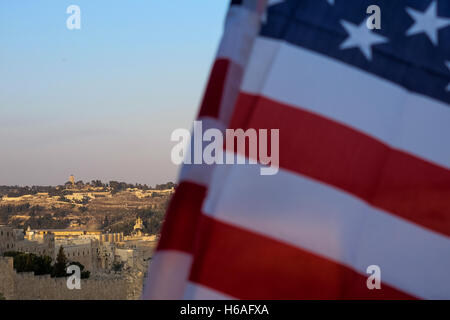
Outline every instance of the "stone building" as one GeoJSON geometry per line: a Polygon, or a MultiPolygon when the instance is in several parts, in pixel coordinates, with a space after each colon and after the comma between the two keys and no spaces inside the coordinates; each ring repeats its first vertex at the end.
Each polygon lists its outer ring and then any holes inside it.
{"type": "Polygon", "coordinates": [[[144,227],[142,219],[139,217],[138,217],[135,224],[133,228],[133,235],[136,236],[140,236],[144,235],[144,227]]]}
{"type": "Polygon", "coordinates": [[[4,226],[0,226],[0,255],[8,251],[15,251],[31,253],[38,255],[46,255],[53,258],[55,245],[54,235],[48,232],[37,234],[29,229],[25,237],[23,230],[13,229],[10,227],[4,226]]]}
{"type": "Polygon", "coordinates": [[[63,250],[68,261],[72,262],[72,261],[81,263],[85,268],[87,270],[94,272],[98,269],[97,248],[98,246],[95,240],[89,239],[76,239],[72,240],[58,240],[55,245],[55,260],[61,246],[63,250]]]}
{"type": "Polygon", "coordinates": [[[31,253],[38,255],[44,256],[48,256],[54,259],[55,253],[55,237],[53,233],[49,231],[44,231],[42,232],[31,230],[29,226],[23,239],[17,238],[16,247],[15,251],[31,253]]]}
{"type": "MultiPolygon", "coordinates": [[[[115,274],[114,264],[122,264],[122,270],[127,274],[133,274],[132,281],[136,282],[145,272],[156,245],[156,237],[142,234],[143,225],[142,220],[138,218],[135,225],[135,232],[130,236],[125,236],[121,233],[103,233],[99,231],[45,229],[33,230],[29,228],[25,231],[4,226],[0,226],[0,257],[6,251],[15,251],[50,256],[55,262],[60,248],[62,246],[68,262],[80,262],[87,270],[91,272],[91,276],[98,276],[104,274],[115,274]]],[[[134,284],[133,292],[139,291],[139,284],[134,284]]],[[[21,279],[19,274],[15,279],[21,279]]]]}
{"type": "MultiPolygon", "coordinates": [[[[138,299],[142,290],[143,280],[151,257],[156,246],[156,236],[142,235],[142,232],[124,237],[123,233],[103,233],[99,231],[69,230],[33,230],[29,228],[25,231],[5,226],[0,226],[0,293],[8,299],[138,299]],[[4,251],[18,251],[50,256],[54,261],[61,246],[63,247],[66,256],[69,261],[75,261],[84,265],[87,270],[91,271],[91,278],[82,280],[82,290],[67,290],[65,278],[52,278],[48,275],[36,276],[32,273],[17,273],[13,268],[13,258],[1,257],[4,251]],[[116,272],[113,267],[117,262],[123,265],[121,272],[116,272]]],[[[142,219],[137,219],[135,231],[141,231],[143,227],[142,219]]]]}
{"type": "Polygon", "coordinates": [[[0,255],[3,255],[4,252],[10,251],[14,251],[16,250],[15,245],[16,247],[15,235],[14,230],[10,227],[0,225],[0,255]]]}

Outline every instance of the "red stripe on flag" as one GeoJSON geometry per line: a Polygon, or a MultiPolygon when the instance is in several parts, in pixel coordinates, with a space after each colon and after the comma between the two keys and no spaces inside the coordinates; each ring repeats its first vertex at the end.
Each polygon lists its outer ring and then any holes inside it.
{"type": "Polygon", "coordinates": [[[266,98],[240,93],[231,125],[232,128],[280,129],[280,167],[305,175],[346,191],[377,207],[403,218],[448,236],[450,235],[450,170],[436,165],[402,151],[390,147],[382,142],[349,127],[316,114],[301,109],[288,106],[266,98]]]}
{"type": "Polygon", "coordinates": [[[198,239],[190,280],[240,299],[416,299],[411,296],[389,286],[382,282],[381,289],[368,290],[366,283],[368,276],[358,273],[347,267],[316,255],[270,238],[223,223],[206,216],[201,216],[198,234],[201,235],[198,239]]]}
{"type": "Polygon", "coordinates": [[[157,250],[177,250],[189,253],[193,251],[194,236],[196,227],[202,204],[206,194],[206,187],[190,182],[181,182],[177,188],[175,193],[172,198],[168,207],[157,250]]]}
{"type": "Polygon", "coordinates": [[[226,59],[217,59],[215,62],[211,72],[210,77],[199,113],[198,117],[209,116],[214,118],[218,118],[225,84],[226,78],[228,72],[230,61],[226,59]]]}

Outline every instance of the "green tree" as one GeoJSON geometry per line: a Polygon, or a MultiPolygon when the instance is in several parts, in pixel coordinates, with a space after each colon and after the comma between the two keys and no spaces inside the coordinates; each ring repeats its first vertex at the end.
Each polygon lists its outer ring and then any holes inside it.
{"type": "Polygon", "coordinates": [[[55,277],[66,277],[67,275],[66,269],[67,263],[67,258],[64,252],[63,246],[60,246],[59,250],[57,255],[56,262],[53,267],[53,271],[52,276],[55,277]]]}
{"type": "Polygon", "coordinates": [[[52,258],[48,256],[39,256],[41,257],[36,257],[35,266],[35,271],[34,269],[35,275],[39,275],[50,274],[52,273],[53,267],[51,264],[52,262],[52,258]]]}
{"type": "Polygon", "coordinates": [[[120,262],[115,262],[112,267],[113,271],[118,272],[122,271],[124,264],[120,262]]]}
{"type": "Polygon", "coordinates": [[[69,198],[68,200],[64,195],[61,195],[58,199],[58,201],[66,202],[70,202],[69,198]]]}
{"type": "Polygon", "coordinates": [[[30,253],[25,253],[19,252],[12,251],[8,252],[4,252],[4,256],[13,257],[13,262],[14,268],[18,272],[34,272],[35,275],[51,274],[53,269],[52,265],[52,261],[51,257],[47,256],[38,256],[34,254],[30,253]]]}
{"type": "Polygon", "coordinates": [[[71,262],[70,262],[68,266],[72,265],[76,265],[80,268],[81,274],[81,279],[86,279],[90,277],[90,271],[84,270],[85,269],[84,265],[79,262],[75,261],[71,262]]]}

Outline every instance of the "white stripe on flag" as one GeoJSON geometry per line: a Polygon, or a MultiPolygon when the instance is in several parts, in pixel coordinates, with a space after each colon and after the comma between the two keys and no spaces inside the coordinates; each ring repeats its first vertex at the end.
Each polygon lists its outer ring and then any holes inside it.
{"type": "MultiPolygon", "coordinates": [[[[203,186],[208,187],[215,164],[211,165],[208,165],[204,163],[199,164],[191,165],[183,165],[180,170],[179,177],[179,182],[187,181],[195,183],[203,186]]],[[[197,120],[202,122],[202,131],[204,132],[207,130],[212,128],[220,130],[225,134],[225,126],[221,122],[216,119],[209,117],[201,117],[197,120]]],[[[194,142],[195,136],[194,138],[193,130],[191,130],[191,140],[187,148],[190,149],[194,142]]],[[[194,154],[192,152],[190,161],[193,163],[194,158],[194,154]]],[[[201,155],[203,160],[203,154],[201,154],[201,155]]],[[[201,139],[204,137],[202,135],[201,139]]]]}
{"type": "Polygon", "coordinates": [[[155,253],[152,258],[147,277],[144,281],[144,286],[142,295],[142,299],[149,300],[165,300],[178,299],[182,296],[185,289],[185,282],[188,276],[192,262],[192,256],[183,252],[171,250],[162,250],[155,253]]]}
{"type": "MultiPolygon", "coordinates": [[[[260,19],[260,14],[259,10],[265,6],[265,0],[256,0],[255,12],[242,6],[232,6],[228,12],[224,34],[222,38],[216,59],[224,58],[230,60],[230,69],[225,82],[219,107],[219,120],[227,125],[238,93],[242,78],[242,71],[246,66],[253,43],[259,29],[260,19]]],[[[192,263],[192,255],[172,250],[161,250],[156,252],[152,263],[149,267],[148,277],[145,281],[143,299],[179,299],[183,297],[192,263]]],[[[183,166],[180,173],[179,183],[184,180],[198,183],[207,187],[210,180],[210,175],[213,170],[212,166],[206,170],[198,170],[191,165],[188,169],[183,166]]],[[[216,128],[221,128],[217,123],[216,128]]]]}
{"type": "Polygon", "coordinates": [[[450,238],[441,235],[380,210],[374,208],[357,198],[333,187],[281,169],[275,176],[261,176],[259,165],[236,165],[234,166],[217,166],[203,210],[204,213],[221,221],[240,227],[312,252],[349,267],[365,275],[368,265],[377,265],[381,267],[383,281],[394,287],[419,297],[431,299],[450,299],[450,278],[448,274],[450,267],[450,238]]]}
{"type": "Polygon", "coordinates": [[[253,45],[253,41],[258,33],[260,22],[260,18],[257,12],[250,10],[243,6],[231,6],[228,12],[225,25],[225,31],[218,50],[217,58],[227,58],[243,68],[246,66],[253,45]]]}
{"type": "Polygon", "coordinates": [[[202,285],[196,283],[190,282],[188,282],[188,283],[184,297],[184,299],[189,300],[229,300],[234,299],[234,298],[212,289],[202,285]]]}
{"type": "Polygon", "coordinates": [[[424,158],[446,168],[450,168],[450,149],[448,139],[450,135],[450,107],[432,98],[410,92],[397,85],[333,59],[281,41],[257,37],[241,88],[245,93],[263,95],[273,100],[316,113],[349,126],[382,141],[391,146],[424,158]]]}

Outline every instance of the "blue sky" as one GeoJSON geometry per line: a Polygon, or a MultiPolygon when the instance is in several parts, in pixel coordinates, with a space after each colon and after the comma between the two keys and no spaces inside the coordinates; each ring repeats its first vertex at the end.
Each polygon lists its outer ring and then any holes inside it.
{"type": "Polygon", "coordinates": [[[170,161],[170,133],[177,128],[190,128],[200,101],[222,32],[228,0],[129,0],[125,1],[87,0],[60,1],[48,0],[0,0],[0,185],[43,185],[64,183],[70,174],[86,181],[93,179],[112,180],[154,184],[176,179],[178,169],[170,161]],[[66,25],[66,8],[73,3],[81,8],[81,30],[67,30],[66,25]]]}

